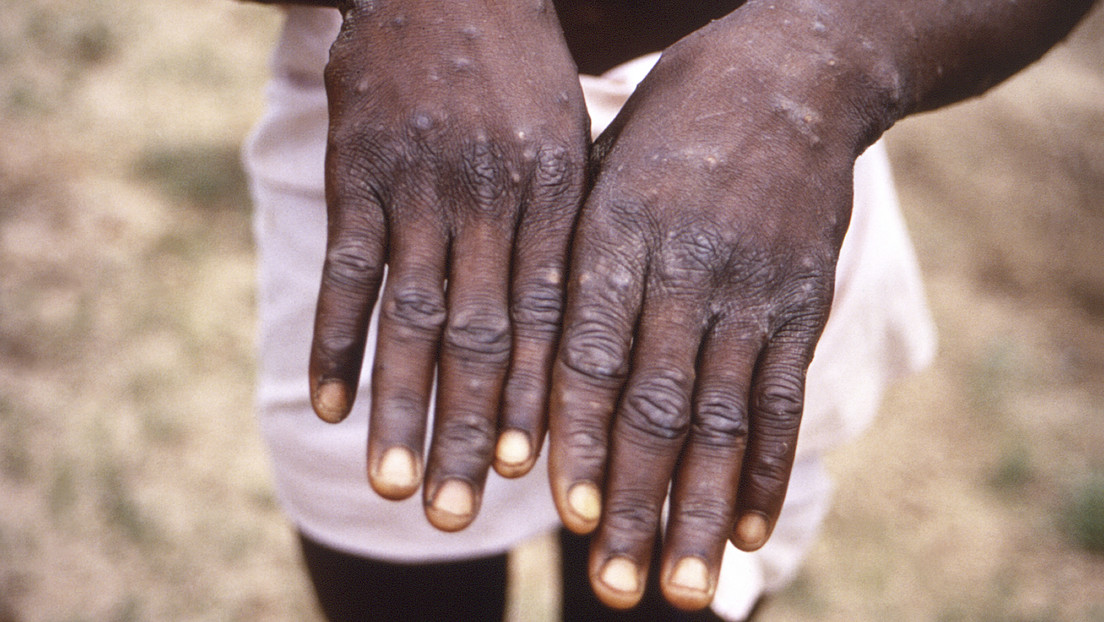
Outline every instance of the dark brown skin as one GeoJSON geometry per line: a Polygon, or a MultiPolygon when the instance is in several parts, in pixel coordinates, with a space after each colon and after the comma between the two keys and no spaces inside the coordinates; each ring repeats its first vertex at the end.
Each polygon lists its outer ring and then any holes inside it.
{"type": "Polygon", "coordinates": [[[389,266],[374,374],[368,474],[375,488],[390,499],[413,495],[423,478],[428,520],[442,529],[461,529],[474,518],[488,466],[512,477],[529,471],[549,420],[551,484],[564,524],[580,533],[595,531],[590,576],[598,597],[614,608],[638,602],[667,487],[673,484],[660,581],[669,601],[688,610],[705,607],[712,598],[725,540],[752,551],[767,541],[784,499],[801,419],[805,374],[831,304],[836,257],[850,218],[853,160],[897,119],[977,94],[1039,57],[1070,30],[1092,4],[1092,0],[813,0],[729,2],[563,0],[556,3],[567,38],[547,1],[348,0],[338,3],[346,19],[327,71],[331,126],[327,173],[330,233],[309,376],[315,408],[324,420],[339,421],[352,405],[367,326],[385,265],[389,266]],[[660,47],[664,56],[590,153],[590,192],[586,198],[587,125],[573,65],[594,72],[660,47]],[[439,374],[436,427],[427,461],[419,455],[434,368],[439,374]]]}

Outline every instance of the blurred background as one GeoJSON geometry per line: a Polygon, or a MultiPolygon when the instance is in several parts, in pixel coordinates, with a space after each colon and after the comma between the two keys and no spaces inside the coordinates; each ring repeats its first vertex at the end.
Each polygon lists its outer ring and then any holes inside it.
{"type": "MultiPolygon", "coordinates": [[[[248,198],[238,158],[239,144],[261,111],[266,55],[277,34],[279,11],[229,0],[0,0],[0,621],[318,620],[288,527],[276,506],[252,413],[253,266],[248,198]]],[[[873,430],[832,457],[838,496],[822,537],[796,583],[767,606],[764,620],[1104,620],[1104,10],[1098,9],[1066,44],[983,98],[908,120],[888,132],[889,146],[940,332],[940,353],[934,366],[893,389],[873,430]]],[[[514,558],[524,588],[511,605],[515,620],[548,619],[548,542],[536,542],[514,558]]]]}

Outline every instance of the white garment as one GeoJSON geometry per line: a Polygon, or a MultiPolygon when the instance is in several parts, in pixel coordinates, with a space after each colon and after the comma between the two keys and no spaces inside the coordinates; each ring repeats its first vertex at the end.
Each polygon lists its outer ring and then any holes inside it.
{"type": "MultiPolygon", "coordinates": [[[[278,495],[291,520],[314,539],[339,550],[390,561],[436,561],[501,553],[528,537],[555,527],[559,522],[551,500],[543,457],[528,476],[515,481],[489,475],[479,516],[469,528],[457,533],[438,532],[425,521],[420,496],[397,503],[376,497],[367,482],[365,452],[371,361],[366,361],[358,400],[348,420],[336,426],[320,422],[310,410],[306,373],[315,304],[325,246],[326,214],[322,179],[328,116],[321,74],[340,22],[336,10],[289,7],[284,31],[273,56],[273,78],[267,90],[267,110],[245,146],[245,158],[255,201],[255,231],[259,261],[259,372],[257,398],[261,428],[269,448],[278,495]]],[[[805,410],[796,463],[785,506],[770,543],[751,555],[728,548],[713,609],[726,619],[741,619],[761,591],[777,590],[792,578],[828,507],[830,485],[819,456],[866,427],[874,415],[883,391],[891,379],[924,366],[934,353],[934,334],[923,296],[917,265],[898,209],[884,147],[877,143],[858,159],[855,170],[855,202],[850,228],[841,252],[833,310],[808,375],[805,410]]],[[[620,66],[600,77],[580,76],[595,132],[605,127],[658,57],[651,55],[620,66]]],[[[375,347],[374,325],[366,349],[370,357],[375,347]]]]}

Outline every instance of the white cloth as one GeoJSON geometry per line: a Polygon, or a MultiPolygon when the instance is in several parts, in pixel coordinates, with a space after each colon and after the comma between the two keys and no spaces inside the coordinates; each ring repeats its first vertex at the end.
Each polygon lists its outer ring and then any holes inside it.
{"type": "MultiPolygon", "coordinates": [[[[268,444],[278,495],[290,519],[313,538],[339,550],[391,561],[435,561],[500,553],[530,536],[558,525],[542,459],[528,476],[517,481],[489,476],[480,515],[468,529],[450,535],[433,529],[424,518],[420,497],[397,503],[376,497],[366,481],[365,445],[369,399],[367,362],[358,401],[349,419],[336,426],[320,422],[310,411],[306,379],[306,364],[325,240],[323,171],[328,109],[320,75],[340,23],[334,10],[289,7],[285,29],[273,57],[273,78],[267,90],[267,110],[246,144],[245,159],[255,201],[254,226],[259,258],[259,372],[257,398],[261,428],[268,444]]],[[[841,252],[833,310],[808,375],[805,411],[797,458],[787,500],[771,541],[759,553],[740,553],[729,545],[713,608],[725,619],[741,619],[762,591],[779,590],[793,575],[828,507],[831,486],[819,456],[867,427],[889,380],[924,366],[934,352],[934,332],[924,299],[917,265],[899,212],[884,148],[878,143],[861,156],[855,166],[855,201],[850,228],[841,252]]],[[[609,122],[657,58],[653,54],[621,66],[600,77],[580,76],[596,134],[609,122]]],[[[374,352],[374,327],[366,351],[374,352]]]]}

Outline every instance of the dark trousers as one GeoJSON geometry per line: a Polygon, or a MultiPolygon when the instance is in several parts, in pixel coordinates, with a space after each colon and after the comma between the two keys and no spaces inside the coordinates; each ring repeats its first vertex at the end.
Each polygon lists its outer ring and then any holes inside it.
{"type": "MultiPolygon", "coordinates": [[[[500,622],[504,615],[507,575],[507,555],[446,563],[406,565],[371,560],[331,549],[300,534],[303,556],[322,609],[330,622],[480,622],[500,622]]],[[[635,621],[661,622],[665,621],[712,622],[721,620],[708,609],[692,614],[670,607],[662,597],[655,579],[659,572],[654,563],[649,575],[649,582],[643,601],[631,611],[618,611],[607,608],[592,594],[587,577],[588,539],[561,529],[563,606],[563,620],[568,622],[635,621]]]]}

